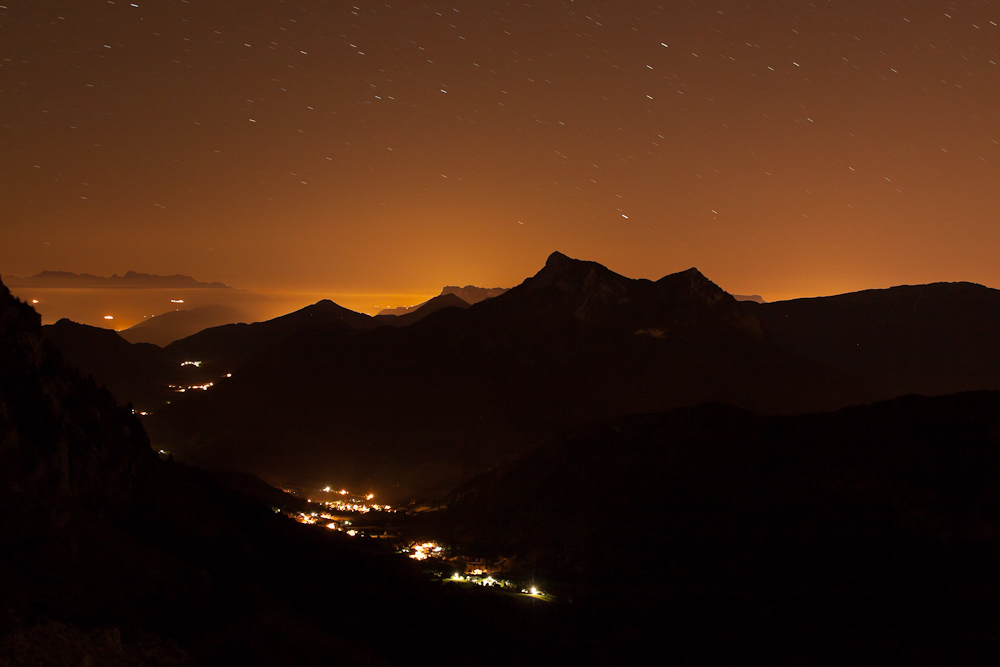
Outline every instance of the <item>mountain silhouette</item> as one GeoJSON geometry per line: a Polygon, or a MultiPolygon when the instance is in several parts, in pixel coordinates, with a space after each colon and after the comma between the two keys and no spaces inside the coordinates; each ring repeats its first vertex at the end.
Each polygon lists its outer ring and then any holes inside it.
{"type": "Polygon", "coordinates": [[[925,663],[992,655],[1000,523],[1000,393],[991,391],[880,400],[912,387],[931,395],[968,384],[998,389],[990,333],[997,330],[998,291],[967,284],[935,284],[773,304],[739,303],[694,268],[653,281],[628,279],[598,264],[553,254],[538,273],[504,294],[467,307],[443,307],[401,328],[324,302],[268,322],[212,328],[163,348],[130,344],[114,332],[62,322],[43,329],[37,314],[0,287],[0,616],[0,655],[31,644],[33,663],[109,663],[194,664],[326,664],[332,654],[348,662],[631,662],[650,651],[681,661],[793,655],[796,664],[843,656],[925,663]],[[500,555],[558,595],[547,605],[426,582],[368,544],[292,524],[264,504],[284,501],[250,476],[210,472],[216,466],[259,473],[268,479],[369,488],[382,498],[443,491],[462,481],[443,511],[425,514],[415,530],[436,532],[486,558],[500,555]],[[142,372],[154,386],[173,373],[234,374],[207,391],[173,395],[145,421],[156,445],[177,451],[174,463],[155,458],[138,419],[62,358],[57,346],[90,363],[94,379],[142,372]]]}
{"type": "Polygon", "coordinates": [[[449,307],[467,308],[471,305],[453,293],[447,293],[438,296],[424,303],[400,313],[388,314],[380,313],[374,317],[377,322],[390,326],[408,326],[441,309],[449,307]]]}
{"type": "Polygon", "coordinates": [[[453,294],[469,304],[474,304],[500,295],[510,289],[499,287],[487,288],[471,285],[467,285],[463,287],[455,286],[446,286],[442,289],[441,296],[449,294],[453,294]]]}
{"type": "Polygon", "coordinates": [[[269,337],[266,355],[230,337],[217,353],[203,346],[205,339],[234,329],[213,329],[167,347],[167,353],[187,347],[189,359],[215,359],[225,354],[230,367],[242,364],[232,379],[206,393],[176,400],[147,422],[156,442],[206,465],[231,466],[261,474],[274,482],[305,478],[318,483],[355,483],[401,494],[420,488],[439,491],[561,430],[596,419],[718,400],[770,411],[800,411],[828,405],[845,405],[858,396],[868,398],[863,384],[766,345],[758,323],[738,302],[694,269],[655,281],[627,279],[594,262],[581,262],[555,252],[539,273],[503,294],[464,309],[444,308],[405,328],[371,327],[371,317],[336,332],[302,328],[287,338],[269,337]]]}
{"type": "MultiPolygon", "coordinates": [[[[649,413],[707,402],[722,402],[763,414],[793,414],[835,409],[912,393],[935,394],[1000,387],[998,351],[988,342],[1000,327],[1000,292],[970,284],[938,284],[765,304],[738,301],[694,268],[652,280],[626,278],[598,264],[553,253],[538,273],[503,294],[461,309],[447,294],[405,317],[359,315],[326,300],[272,321],[210,328],[164,348],[165,375],[145,375],[144,384],[215,385],[207,392],[172,397],[170,406],[156,406],[147,426],[157,445],[204,464],[258,473],[273,482],[371,486],[381,492],[441,491],[564,430],[614,416],[649,413]]],[[[117,357],[81,363],[98,381],[121,388],[129,371],[113,378],[108,370],[127,368],[129,362],[119,349],[117,357]]]]}
{"type": "Polygon", "coordinates": [[[758,318],[769,342],[780,348],[851,375],[877,378],[885,397],[909,393],[938,394],[979,389],[1000,389],[1000,349],[993,343],[1000,328],[1000,292],[977,284],[959,282],[897,287],[881,290],[869,290],[836,296],[794,300],[764,304],[747,304],[749,312],[758,318]]]}
{"type": "Polygon", "coordinates": [[[177,381],[177,373],[172,363],[162,353],[161,349],[149,343],[131,344],[115,331],[76,323],[66,319],[62,319],[54,324],[41,327],[44,337],[53,343],[68,360],[85,374],[93,377],[101,384],[107,387],[122,404],[131,402],[142,410],[162,403],[168,394],[167,385],[177,381]]]}
{"type": "MultiPolygon", "coordinates": [[[[66,363],[42,333],[39,315],[0,284],[0,520],[0,662],[15,664],[78,665],[284,665],[355,664],[475,664],[485,657],[521,664],[527,645],[552,657],[574,651],[576,632],[556,614],[509,603],[497,597],[431,583],[405,557],[318,526],[300,526],[271,508],[303,504],[248,476],[209,473],[154,456],[138,417],[66,363]],[[453,629],[471,617],[484,626],[455,637],[453,629]],[[488,637],[485,628],[508,627],[509,637],[488,637]],[[545,632],[534,626],[539,615],[546,619],[545,632]],[[415,619],[413,604],[423,611],[415,619]]],[[[80,330],[97,341],[101,332],[80,330]]]]}
{"type": "MultiPolygon", "coordinates": [[[[440,295],[436,299],[450,295],[454,295],[467,304],[473,304],[499,295],[505,292],[508,288],[484,288],[470,285],[464,287],[452,286],[445,286],[440,295]]],[[[390,315],[401,316],[414,312],[435,300],[434,299],[416,305],[382,309],[377,316],[390,315]]]]}
{"type": "Polygon", "coordinates": [[[203,361],[208,372],[220,375],[236,370],[249,361],[260,357],[276,344],[304,331],[311,331],[321,335],[334,337],[359,330],[369,329],[378,325],[372,317],[346,309],[326,299],[284,316],[258,323],[236,323],[210,328],[168,345],[165,354],[177,364],[185,360],[203,361]]]}
{"type": "Polygon", "coordinates": [[[146,319],[131,327],[120,332],[121,337],[132,343],[146,342],[163,347],[177,340],[188,337],[208,328],[239,322],[245,322],[247,318],[245,312],[225,306],[213,305],[189,309],[177,309],[146,319]]]}

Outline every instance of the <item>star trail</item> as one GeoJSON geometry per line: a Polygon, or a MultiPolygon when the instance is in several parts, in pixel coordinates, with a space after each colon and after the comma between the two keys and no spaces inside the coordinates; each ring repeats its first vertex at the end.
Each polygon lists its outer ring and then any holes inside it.
{"type": "Polygon", "coordinates": [[[602,262],[622,274],[654,278],[695,265],[726,290],[774,299],[943,280],[967,280],[1000,287],[997,263],[1000,157],[1000,6],[990,2],[561,2],[200,2],[196,0],[8,3],[0,4],[0,272],[22,276],[42,271],[182,273],[241,286],[345,291],[437,293],[443,284],[514,285],[537,269],[552,250],[602,262]]]}

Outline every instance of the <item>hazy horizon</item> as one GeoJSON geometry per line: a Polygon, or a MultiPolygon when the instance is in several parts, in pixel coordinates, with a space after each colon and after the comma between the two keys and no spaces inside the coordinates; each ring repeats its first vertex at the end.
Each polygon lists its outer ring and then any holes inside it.
{"type": "MultiPolygon", "coordinates": [[[[274,287],[258,281],[255,286],[229,285],[230,290],[203,288],[186,290],[137,288],[10,288],[14,295],[33,304],[42,317],[43,324],[51,324],[64,317],[80,323],[122,331],[146,319],[175,310],[187,310],[209,305],[225,305],[247,308],[255,315],[248,321],[258,321],[280,316],[326,299],[355,312],[375,315],[383,309],[415,306],[437,296],[446,285],[513,288],[542,268],[544,260],[536,268],[511,284],[482,284],[451,280],[421,292],[365,291],[345,291],[339,288],[321,289],[300,286],[274,287]],[[172,303],[171,298],[183,298],[183,305],[172,303]],[[115,319],[106,320],[108,314],[115,319]]],[[[809,294],[730,289],[727,285],[718,283],[711,274],[705,275],[730,294],[745,295],[758,295],[769,302],[830,296],[871,289],[884,289],[906,284],[926,284],[917,282],[871,285],[854,288],[846,283],[840,289],[830,285],[826,290],[809,294]]],[[[132,268],[97,276],[123,275],[129,271],[169,276],[186,274],[175,271],[158,274],[140,269],[132,268]]],[[[637,276],[615,271],[628,278],[643,278],[655,280],[684,269],[659,275],[637,276]]],[[[195,280],[208,283],[220,280],[215,276],[192,275],[195,280]]],[[[16,277],[23,278],[31,277],[43,271],[64,271],[58,268],[48,268],[16,277]]],[[[958,278],[930,282],[971,282],[958,278]]],[[[580,260],[602,262],[595,258],[575,257],[580,260]]]]}

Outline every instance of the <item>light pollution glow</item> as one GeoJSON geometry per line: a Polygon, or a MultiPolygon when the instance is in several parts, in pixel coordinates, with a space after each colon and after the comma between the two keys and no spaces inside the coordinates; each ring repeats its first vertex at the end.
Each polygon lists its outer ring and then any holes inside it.
{"type": "Polygon", "coordinates": [[[423,300],[358,297],[403,292],[433,296],[445,283],[511,287],[538,270],[551,250],[601,262],[625,276],[653,278],[695,266],[728,291],[780,298],[943,280],[968,280],[998,287],[996,210],[1000,210],[1000,7],[988,3],[722,2],[713,3],[567,2],[494,4],[464,0],[446,3],[89,3],[57,0],[43,3],[9,3],[0,9],[0,99],[4,99],[0,151],[4,222],[0,235],[0,272],[26,276],[47,269],[107,275],[130,267],[157,274],[183,273],[248,289],[313,290],[361,312],[423,300]]]}

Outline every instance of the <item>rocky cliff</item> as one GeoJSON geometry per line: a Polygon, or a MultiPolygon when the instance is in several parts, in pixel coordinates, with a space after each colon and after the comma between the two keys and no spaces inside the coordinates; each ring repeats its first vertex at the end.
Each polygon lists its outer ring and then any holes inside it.
{"type": "Polygon", "coordinates": [[[56,527],[66,519],[67,508],[75,502],[98,507],[122,499],[128,492],[138,466],[154,457],[141,425],[128,408],[118,407],[112,395],[68,365],[54,346],[42,339],[40,317],[31,307],[12,297],[8,289],[0,283],[0,505],[8,509],[0,521],[6,525],[40,522],[56,527]]]}

